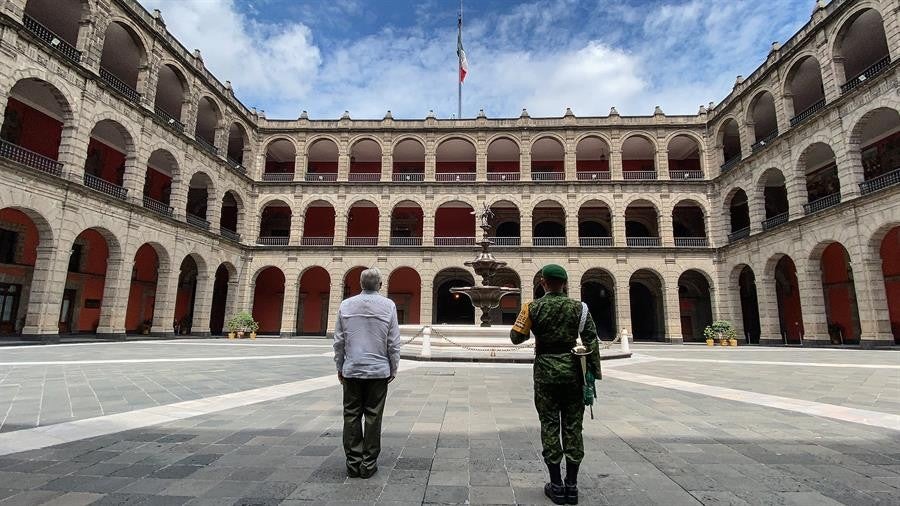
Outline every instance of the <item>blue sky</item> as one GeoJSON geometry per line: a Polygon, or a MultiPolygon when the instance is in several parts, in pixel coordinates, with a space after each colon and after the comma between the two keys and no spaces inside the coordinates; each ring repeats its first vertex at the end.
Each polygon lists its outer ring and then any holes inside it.
{"type": "MultiPolygon", "coordinates": [[[[473,117],[482,107],[489,117],[517,117],[524,106],[532,116],[561,116],[568,106],[579,116],[606,115],[612,105],[622,114],[649,115],[657,104],[668,114],[694,114],[702,104],[723,99],[730,91],[738,74],[749,75],[765,58],[773,41],[785,41],[809,20],[814,0],[529,0],[468,0],[464,7],[464,42],[470,66],[463,93],[463,117],[473,117]]],[[[305,109],[313,119],[333,119],[348,110],[352,118],[381,118],[389,108],[395,118],[423,118],[430,110],[443,119],[456,112],[456,16],[459,0],[139,0],[148,9],[160,8],[169,30],[189,49],[200,48],[206,65],[221,81],[230,80],[237,95],[247,106],[265,110],[268,118],[294,119],[305,109]]]]}

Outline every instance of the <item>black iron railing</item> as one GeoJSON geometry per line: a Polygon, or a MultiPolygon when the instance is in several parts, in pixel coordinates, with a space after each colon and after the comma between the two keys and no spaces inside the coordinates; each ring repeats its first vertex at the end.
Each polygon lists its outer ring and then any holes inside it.
{"type": "Polygon", "coordinates": [[[23,18],[23,24],[27,30],[68,59],[76,63],[80,63],[81,53],[71,45],[32,17],[26,14],[23,18]]]}
{"type": "Polygon", "coordinates": [[[840,193],[836,193],[818,199],[803,205],[805,214],[810,214],[838,205],[841,201],[841,197],[840,193]]]}
{"type": "Polygon", "coordinates": [[[104,68],[100,67],[100,76],[102,80],[117,92],[133,102],[140,102],[140,95],[138,92],[112,73],[104,68]]]}
{"type": "Polygon", "coordinates": [[[658,237],[626,237],[626,243],[628,247],[661,247],[661,239],[658,237]]]}
{"type": "Polygon", "coordinates": [[[218,155],[218,149],[212,144],[201,136],[199,135],[195,135],[195,139],[200,146],[207,151],[214,155],[218,155]]]}
{"type": "Polygon", "coordinates": [[[225,228],[220,228],[220,235],[225,238],[236,242],[240,242],[241,238],[240,234],[239,234],[234,231],[229,230],[225,228]]]}
{"type": "Polygon", "coordinates": [[[143,207],[162,215],[171,217],[174,213],[174,209],[170,206],[164,203],[151,198],[147,196],[143,196],[143,207]]]}
{"type": "Polygon", "coordinates": [[[669,170],[670,180],[699,180],[703,178],[703,172],[700,170],[669,170]]]}
{"type": "Polygon", "coordinates": [[[882,72],[890,65],[891,61],[890,56],[888,55],[869,67],[861,73],[848,81],[841,86],[841,93],[845,94],[851,91],[866,81],[876,76],[882,72]]]}
{"type": "Polygon", "coordinates": [[[750,227],[746,227],[733,232],[728,234],[728,242],[732,243],[750,236],[750,227]]]}
{"type": "Polygon", "coordinates": [[[579,245],[582,247],[613,247],[613,237],[579,237],[579,245]]]}
{"type": "Polygon", "coordinates": [[[180,133],[183,133],[185,126],[179,120],[175,118],[160,107],[156,107],[155,110],[156,115],[169,127],[175,130],[180,133]]]}
{"type": "Polygon", "coordinates": [[[767,219],[762,222],[762,226],[763,230],[769,230],[783,224],[788,222],[789,214],[785,212],[772,217],[767,219]]]}
{"type": "Polygon", "coordinates": [[[623,171],[623,180],[657,180],[657,171],[623,171]]]}
{"type": "Polygon", "coordinates": [[[791,128],[803,122],[825,107],[826,105],[826,100],[827,99],[823,98],[804,111],[798,114],[790,120],[791,128]]]}
{"type": "Polygon", "coordinates": [[[84,185],[95,190],[102,192],[122,200],[127,199],[127,189],[112,183],[96,176],[86,173],[84,176],[84,185]]]}
{"type": "Polygon", "coordinates": [[[186,216],[186,222],[191,225],[201,229],[208,230],[210,226],[210,222],[206,221],[204,218],[188,213],[186,216]]]}
{"type": "Polygon", "coordinates": [[[860,183],[860,190],[862,195],[866,195],[873,192],[892,186],[900,184],[900,167],[890,172],[864,182],[860,183]]]}
{"type": "Polygon", "coordinates": [[[266,182],[288,182],[293,181],[294,177],[294,173],[264,173],[262,179],[266,182]]]}
{"type": "Polygon", "coordinates": [[[420,182],[424,181],[424,173],[398,173],[396,172],[392,174],[392,182],[420,182]]]}
{"type": "Polygon", "coordinates": [[[287,246],[289,243],[289,237],[280,237],[268,236],[258,237],[257,245],[264,246],[287,246]]]}
{"type": "Polygon", "coordinates": [[[41,171],[57,176],[62,176],[62,164],[58,161],[8,142],[4,140],[0,140],[0,157],[5,158],[41,171]]]}
{"type": "Polygon", "coordinates": [[[709,245],[708,239],[705,237],[675,237],[674,242],[676,247],[689,247],[693,248],[708,247],[709,245]]]}
{"type": "Polygon", "coordinates": [[[741,155],[739,154],[726,161],[721,165],[720,170],[723,174],[737,165],[741,160],[741,155]]]}
{"type": "Polygon", "coordinates": [[[227,161],[228,166],[232,169],[243,174],[246,174],[247,170],[241,163],[229,157],[228,156],[227,161]]]}
{"type": "Polygon", "coordinates": [[[772,141],[778,136],[778,131],[777,129],[771,133],[758,141],[754,144],[751,147],[752,152],[755,153],[765,148],[772,141]]]}

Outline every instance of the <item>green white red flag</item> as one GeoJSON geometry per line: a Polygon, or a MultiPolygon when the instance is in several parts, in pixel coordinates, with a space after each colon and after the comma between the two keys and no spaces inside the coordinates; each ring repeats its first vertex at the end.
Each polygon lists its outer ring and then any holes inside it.
{"type": "Polygon", "coordinates": [[[463,84],[468,71],[468,64],[466,54],[462,42],[462,37],[461,33],[462,27],[462,18],[460,14],[458,18],[458,44],[457,51],[459,62],[459,82],[463,84]]]}

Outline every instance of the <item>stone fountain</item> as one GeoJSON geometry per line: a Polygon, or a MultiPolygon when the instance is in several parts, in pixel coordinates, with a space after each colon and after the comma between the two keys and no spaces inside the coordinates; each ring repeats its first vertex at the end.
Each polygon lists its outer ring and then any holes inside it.
{"type": "Polygon", "coordinates": [[[482,310],[480,327],[491,327],[490,311],[498,307],[502,298],[507,295],[520,293],[520,289],[516,288],[495,286],[491,284],[493,277],[500,268],[506,265],[506,262],[498,261],[489,250],[493,242],[489,240],[488,234],[491,227],[490,220],[494,215],[490,208],[486,204],[480,215],[480,224],[483,234],[480,242],[481,250],[474,260],[465,262],[465,266],[472,267],[476,274],[481,277],[481,284],[476,286],[450,288],[451,293],[461,293],[468,296],[473,306],[482,310]]]}

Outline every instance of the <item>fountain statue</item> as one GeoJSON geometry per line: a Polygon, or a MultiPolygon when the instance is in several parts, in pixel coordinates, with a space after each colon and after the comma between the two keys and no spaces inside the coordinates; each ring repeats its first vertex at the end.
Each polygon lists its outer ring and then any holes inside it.
{"type": "Polygon", "coordinates": [[[474,260],[465,262],[466,266],[472,267],[476,274],[481,277],[481,284],[477,286],[450,288],[451,293],[462,293],[468,296],[473,306],[482,310],[481,327],[491,327],[491,322],[490,310],[499,307],[501,298],[506,295],[521,293],[519,288],[492,286],[492,278],[501,267],[505,266],[506,262],[498,261],[489,250],[493,242],[489,240],[488,234],[491,227],[490,222],[494,215],[491,209],[485,204],[480,216],[480,226],[483,232],[480,243],[481,251],[474,260]]]}

